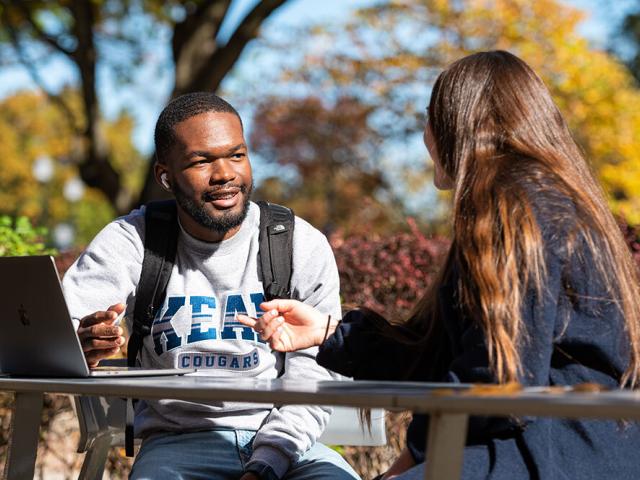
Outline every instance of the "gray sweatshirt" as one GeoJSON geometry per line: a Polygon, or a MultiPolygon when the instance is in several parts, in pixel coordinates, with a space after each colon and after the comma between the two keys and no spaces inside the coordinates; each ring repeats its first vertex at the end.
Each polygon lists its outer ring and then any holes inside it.
{"type": "MultiPolygon", "coordinates": [[[[258,305],[264,300],[258,261],[259,207],[251,202],[248,214],[239,231],[232,237],[220,243],[207,243],[194,238],[180,229],[176,258],[164,303],[153,323],[151,335],[146,337],[139,358],[143,367],[198,368],[197,375],[275,379],[283,366],[283,378],[323,380],[336,376],[315,363],[316,348],[283,355],[272,351],[254,332],[236,321],[236,314],[262,315],[258,305]]],[[[267,463],[279,477],[314,443],[328,421],[330,409],[311,406],[279,406],[231,402],[213,402],[206,405],[174,400],[149,401],[137,402],[135,425],[136,435],[143,437],[158,431],[190,431],[221,428],[257,430],[251,462],[267,463]]],[[[114,221],[102,230],[64,276],[63,285],[72,318],[77,322],[84,316],[120,302],[127,303],[125,318],[130,327],[144,252],[144,207],[114,221]]],[[[340,318],[339,279],[332,251],[324,235],[300,218],[296,218],[293,243],[293,270],[291,284],[293,297],[313,306],[335,318],[340,318]]]]}

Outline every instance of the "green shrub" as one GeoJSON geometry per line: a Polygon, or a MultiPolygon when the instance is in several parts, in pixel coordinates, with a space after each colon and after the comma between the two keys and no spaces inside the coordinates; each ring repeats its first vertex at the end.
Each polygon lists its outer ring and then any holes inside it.
{"type": "Polygon", "coordinates": [[[54,249],[47,248],[43,240],[46,237],[47,231],[44,227],[34,227],[28,218],[24,217],[18,217],[15,220],[8,216],[4,215],[0,217],[0,256],[21,256],[51,254],[57,254],[54,249]]]}

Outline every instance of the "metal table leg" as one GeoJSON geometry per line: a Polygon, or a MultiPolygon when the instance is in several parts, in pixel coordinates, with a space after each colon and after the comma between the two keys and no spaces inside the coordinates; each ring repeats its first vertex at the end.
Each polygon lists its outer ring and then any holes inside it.
{"type": "Polygon", "coordinates": [[[3,478],[7,480],[20,479],[32,479],[34,475],[37,452],[41,414],[43,403],[43,393],[16,393],[14,397],[14,403],[10,431],[10,440],[3,478]]]}
{"type": "Polygon", "coordinates": [[[456,480],[460,478],[468,423],[468,414],[455,414],[437,413],[430,415],[426,457],[425,480],[456,480]]]}

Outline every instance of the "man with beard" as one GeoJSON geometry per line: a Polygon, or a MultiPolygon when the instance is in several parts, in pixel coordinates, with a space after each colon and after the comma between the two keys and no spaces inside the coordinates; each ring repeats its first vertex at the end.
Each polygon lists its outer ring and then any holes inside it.
{"type": "MultiPolygon", "coordinates": [[[[175,197],[180,228],[175,261],[163,303],[137,357],[143,367],[178,368],[197,367],[200,374],[227,377],[276,378],[284,365],[284,378],[330,379],[333,375],[315,363],[315,350],[293,353],[279,360],[266,343],[236,320],[237,313],[259,314],[264,295],[257,262],[260,208],[250,201],[252,174],[240,116],[230,104],[209,92],[184,95],[171,102],[160,115],[155,132],[157,159],[154,172],[158,182],[175,197]]],[[[321,407],[285,406],[270,408],[257,404],[221,402],[204,405],[172,400],[137,402],[134,431],[143,441],[131,472],[131,479],[186,478],[231,479],[350,479],[358,477],[338,454],[315,441],[328,419],[329,411],[321,407]]],[[[63,283],[72,317],[78,322],[78,334],[90,367],[102,359],[114,355],[125,342],[115,318],[123,312],[130,325],[144,253],[144,207],[112,222],[100,232],[66,274],[63,283]]],[[[335,317],[340,317],[339,280],[333,255],[325,237],[302,219],[295,218],[291,295],[335,317]]]]}

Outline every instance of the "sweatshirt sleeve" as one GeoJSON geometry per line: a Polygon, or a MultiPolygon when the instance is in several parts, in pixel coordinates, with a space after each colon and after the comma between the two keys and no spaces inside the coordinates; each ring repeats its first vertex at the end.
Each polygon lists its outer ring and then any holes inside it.
{"type": "MultiPolygon", "coordinates": [[[[330,408],[318,406],[285,405],[273,409],[256,435],[253,444],[253,454],[245,470],[266,465],[270,466],[277,478],[283,477],[290,465],[312,446],[325,428],[331,412],[330,408]]],[[[339,277],[334,257],[328,241],[322,234],[300,219],[297,218],[294,237],[293,269],[291,285],[293,297],[313,306],[322,312],[335,318],[341,318],[341,311],[339,293],[339,277]]],[[[317,347],[286,354],[284,360],[284,374],[280,377],[286,379],[325,380],[336,379],[337,375],[330,372],[316,362],[317,347]]]]}
{"type": "Polygon", "coordinates": [[[65,296],[76,330],[79,325],[79,320],[85,316],[96,311],[106,310],[110,306],[117,303],[132,305],[144,255],[143,235],[144,229],[144,214],[140,211],[135,211],[127,216],[115,220],[103,228],[65,274],[62,282],[65,296]]]}
{"type": "Polygon", "coordinates": [[[421,347],[408,345],[382,335],[369,322],[363,312],[356,309],[347,313],[335,332],[320,346],[317,358],[318,363],[331,370],[345,376],[360,380],[401,380],[406,373],[412,371],[416,362],[421,360],[421,347]]]}

